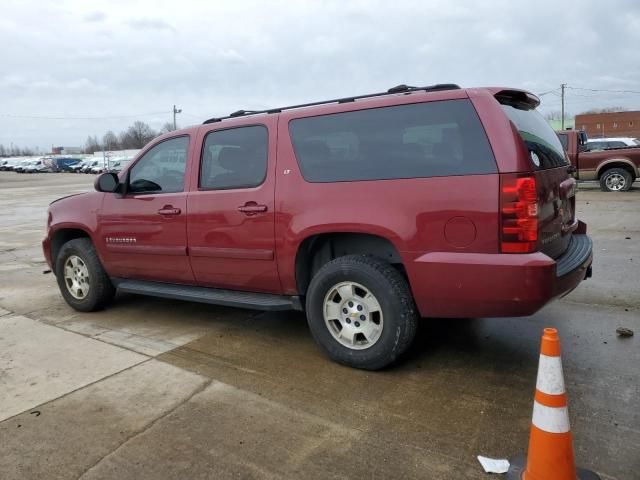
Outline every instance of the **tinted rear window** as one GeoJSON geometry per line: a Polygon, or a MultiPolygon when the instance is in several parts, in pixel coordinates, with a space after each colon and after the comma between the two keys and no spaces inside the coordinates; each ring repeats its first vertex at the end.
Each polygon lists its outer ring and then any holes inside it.
{"type": "Polygon", "coordinates": [[[558,137],[564,150],[567,151],[568,149],[568,136],[565,134],[558,134],[558,137]]]}
{"type": "Polygon", "coordinates": [[[545,169],[558,167],[567,165],[564,148],[558,136],[543,117],[535,110],[525,110],[517,109],[509,105],[502,105],[503,109],[510,119],[515,125],[522,139],[529,150],[532,162],[536,169],[545,169]]]}
{"type": "Polygon", "coordinates": [[[371,109],[298,119],[290,122],[289,128],[297,159],[304,178],[310,182],[324,182],[374,180],[496,173],[497,169],[491,148],[478,116],[469,100],[449,100],[371,109]]]}

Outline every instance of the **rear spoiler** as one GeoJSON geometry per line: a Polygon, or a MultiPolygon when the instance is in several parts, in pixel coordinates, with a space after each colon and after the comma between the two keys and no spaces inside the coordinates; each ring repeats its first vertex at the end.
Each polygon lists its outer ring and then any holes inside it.
{"type": "Polygon", "coordinates": [[[521,90],[501,90],[494,94],[494,96],[500,104],[508,105],[521,110],[532,110],[536,108],[540,105],[540,99],[534,94],[521,90]]]}

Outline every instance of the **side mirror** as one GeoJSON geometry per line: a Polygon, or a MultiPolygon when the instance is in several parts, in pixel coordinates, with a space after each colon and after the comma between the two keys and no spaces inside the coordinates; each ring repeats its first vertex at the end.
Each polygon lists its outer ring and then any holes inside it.
{"type": "Polygon", "coordinates": [[[94,183],[94,187],[96,191],[102,192],[111,193],[115,192],[118,188],[119,184],[119,177],[114,173],[109,172],[101,174],[97,177],[94,183]]]}
{"type": "Polygon", "coordinates": [[[587,132],[581,131],[579,134],[579,144],[582,145],[586,145],[587,143],[588,137],[586,133],[587,132]]]}

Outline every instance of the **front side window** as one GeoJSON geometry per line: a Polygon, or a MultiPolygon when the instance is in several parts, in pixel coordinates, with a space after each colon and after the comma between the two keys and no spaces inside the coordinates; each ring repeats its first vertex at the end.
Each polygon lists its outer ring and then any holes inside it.
{"type": "Polygon", "coordinates": [[[182,192],[184,188],[184,178],[189,140],[187,136],[183,136],[164,141],[151,148],[131,169],[129,174],[128,193],[169,193],[182,192]]]}
{"type": "Polygon", "coordinates": [[[248,126],[210,132],[206,137],[202,154],[199,185],[201,189],[210,190],[216,190],[255,187],[263,183],[266,176],[268,155],[268,132],[265,126],[248,126]]]}
{"type": "Polygon", "coordinates": [[[359,181],[496,173],[497,168],[489,142],[474,107],[469,100],[448,100],[353,111],[292,120],[289,125],[290,134],[303,177],[309,182],[359,181]]]}

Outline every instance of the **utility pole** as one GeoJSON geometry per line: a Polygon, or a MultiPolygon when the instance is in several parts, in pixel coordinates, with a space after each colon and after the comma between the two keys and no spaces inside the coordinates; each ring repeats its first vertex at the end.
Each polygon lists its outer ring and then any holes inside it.
{"type": "Polygon", "coordinates": [[[565,129],[565,93],[566,84],[562,82],[561,87],[561,130],[565,129]]]}
{"type": "Polygon", "coordinates": [[[177,109],[175,104],[174,106],[173,104],[173,126],[175,131],[177,129],[176,118],[176,114],[181,113],[182,111],[181,109],[177,109]]]}

